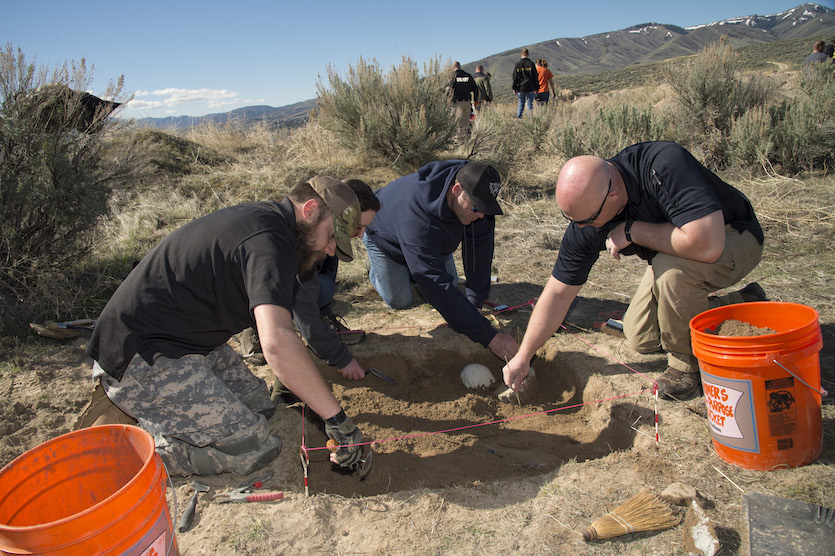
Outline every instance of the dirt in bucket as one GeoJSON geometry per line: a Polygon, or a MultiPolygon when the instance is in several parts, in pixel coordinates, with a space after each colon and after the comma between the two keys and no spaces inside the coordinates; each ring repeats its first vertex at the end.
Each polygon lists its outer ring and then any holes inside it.
{"type": "Polygon", "coordinates": [[[776,331],[767,327],[758,327],[746,322],[733,319],[728,319],[717,326],[714,330],[708,329],[705,331],[706,333],[720,336],[745,337],[752,336],[761,336],[775,334],[776,331]]]}

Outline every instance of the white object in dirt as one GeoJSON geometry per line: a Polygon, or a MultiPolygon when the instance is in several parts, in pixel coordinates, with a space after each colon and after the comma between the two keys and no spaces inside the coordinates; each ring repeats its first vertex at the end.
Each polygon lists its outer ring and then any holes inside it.
{"type": "Polygon", "coordinates": [[[509,387],[500,387],[496,394],[499,400],[505,403],[511,403],[522,404],[527,402],[530,398],[538,389],[538,384],[535,371],[531,366],[528,374],[519,386],[519,388],[516,392],[509,387]]]}
{"type": "Polygon", "coordinates": [[[463,368],[460,374],[462,381],[467,388],[474,388],[487,387],[496,381],[491,371],[484,365],[480,364],[469,364],[463,368]]]}

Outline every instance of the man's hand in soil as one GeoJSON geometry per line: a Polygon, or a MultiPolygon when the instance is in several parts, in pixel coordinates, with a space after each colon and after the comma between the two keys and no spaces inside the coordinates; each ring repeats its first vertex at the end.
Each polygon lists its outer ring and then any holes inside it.
{"type": "Polygon", "coordinates": [[[325,431],[329,438],[333,439],[340,446],[348,446],[339,449],[335,452],[331,452],[330,459],[332,462],[344,467],[355,469],[359,463],[362,456],[362,446],[356,444],[362,444],[364,438],[361,432],[350,418],[345,415],[344,411],[340,411],[337,415],[326,420],[325,431]]]}
{"type": "Polygon", "coordinates": [[[366,373],[355,358],[353,358],[348,365],[342,368],[338,369],[338,372],[348,379],[355,380],[359,380],[365,377],[366,373]]]}

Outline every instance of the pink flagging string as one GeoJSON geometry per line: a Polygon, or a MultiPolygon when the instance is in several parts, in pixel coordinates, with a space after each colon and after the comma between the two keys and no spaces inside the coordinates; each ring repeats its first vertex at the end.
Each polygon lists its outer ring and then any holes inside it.
{"type": "Polygon", "coordinates": [[[569,329],[564,324],[559,326],[570,333],[593,350],[597,352],[605,358],[607,358],[619,364],[652,383],[656,384],[655,380],[631,367],[624,362],[605,352],[599,349],[589,342],[585,340],[569,329]]]}
{"type": "Polygon", "coordinates": [[[420,433],[361,443],[342,445],[330,448],[326,446],[320,447],[312,447],[306,449],[312,451],[336,448],[345,448],[349,447],[371,445],[422,437],[427,436],[444,433],[448,433],[507,422],[519,419],[581,407],[585,405],[601,403],[627,397],[641,395],[644,390],[635,393],[625,394],[602,399],[592,402],[586,402],[527,414],[483,423],[479,423],[435,431],[420,433]]]}
{"type": "MultiPolygon", "coordinates": [[[[587,402],[523,415],[504,419],[441,430],[354,444],[342,445],[335,447],[340,448],[377,444],[463,430],[502,423],[513,420],[584,406],[642,394],[644,390],[638,392],[602,399],[594,402],[587,402]]],[[[619,364],[652,383],[653,387],[653,395],[655,400],[654,417],[656,444],[660,443],[658,428],[658,386],[655,380],[631,367],[624,362],[601,350],[561,324],[560,326],[568,332],[604,357],[619,364]]],[[[493,311],[489,314],[496,314],[514,310],[528,306],[534,306],[537,299],[537,297],[522,304],[497,311],[493,311]]],[[[302,441],[302,448],[305,452],[328,449],[332,449],[327,446],[304,448],[304,431],[302,441]]],[[[421,328],[420,326],[405,326],[399,327],[384,328],[375,330],[387,330],[421,328]]],[[[446,326],[447,322],[439,325],[446,326]]],[[[304,416],[302,412],[302,420],[304,416]]]]}

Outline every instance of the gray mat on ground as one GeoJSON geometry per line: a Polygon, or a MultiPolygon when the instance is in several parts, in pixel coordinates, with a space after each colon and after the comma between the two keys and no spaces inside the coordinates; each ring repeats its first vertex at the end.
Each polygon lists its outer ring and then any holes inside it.
{"type": "Polygon", "coordinates": [[[813,504],[757,493],[745,493],[743,497],[742,540],[743,554],[754,556],[764,555],[773,556],[821,555],[832,554],[835,543],[835,510],[813,504]]]}

